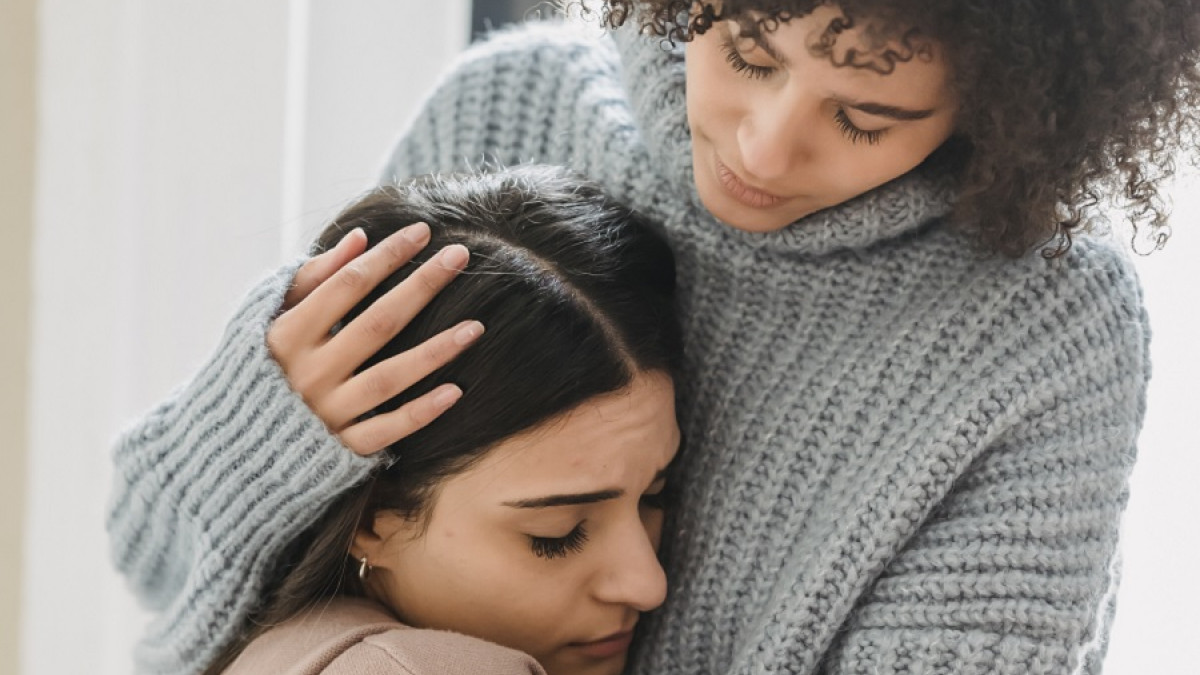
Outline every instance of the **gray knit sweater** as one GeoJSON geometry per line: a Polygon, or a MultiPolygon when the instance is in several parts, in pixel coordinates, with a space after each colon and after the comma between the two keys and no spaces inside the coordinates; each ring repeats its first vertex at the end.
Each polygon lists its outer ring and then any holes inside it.
{"type": "MultiPolygon", "coordinates": [[[[772,234],[749,234],[719,224],[701,207],[692,185],[681,54],[626,30],[599,39],[559,26],[536,26],[502,34],[464,54],[395,146],[386,179],[479,165],[482,161],[559,163],[577,169],[664,225],[678,257],[686,346],[681,415],[689,445],[681,469],[683,498],[666,546],[671,591],[666,605],[647,619],[631,665],[636,675],[767,673],[1097,673],[1112,604],[1118,527],[1144,407],[1148,329],[1130,263],[1105,242],[1082,237],[1064,258],[978,259],[941,220],[953,196],[949,181],[917,172],[772,234]]],[[[263,344],[294,265],[261,283],[233,321],[217,354],[195,379],[124,434],[116,449],[117,483],[109,524],[116,563],[142,598],[162,613],[137,651],[139,668],[146,673],[192,673],[228,641],[281,548],[342,491],[362,480],[375,464],[342,448],[292,391],[263,344]]]]}

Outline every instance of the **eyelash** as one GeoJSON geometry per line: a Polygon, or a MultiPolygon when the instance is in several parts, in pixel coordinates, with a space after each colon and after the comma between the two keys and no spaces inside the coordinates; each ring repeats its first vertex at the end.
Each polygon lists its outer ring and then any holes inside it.
{"type": "MultiPolygon", "coordinates": [[[[564,557],[570,554],[580,552],[589,538],[582,522],[564,537],[546,537],[530,536],[532,552],[538,557],[546,559],[554,559],[564,557]]],[[[674,493],[667,488],[657,493],[642,495],[641,504],[648,508],[662,510],[667,508],[673,500],[674,493]]]]}
{"type": "MultiPolygon", "coordinates": [[[[747,63],[735,47],[731,39],[727,39],[722,46],[726,60],[735,71],[751,79],[761,80],[766,78],[775,72],[775,68],[747,63]]],[[[854,144],[864,141],[869,145],[875,145],[879,143],[886,130],[863,130],[854,125],[843,109],[839,107],[833,119],[843,134],[854,144]]]]}
{"type": "Polygon", "coordinates": [[[740,54],[735,47],[730,37],[722,45],[726,60],[735,71],[743,74],[752,79],[764,79],[775,72],[775,68],[771,67],[757,65],[748,63],[740,54]]]}
{"type": "Polygon", "coordinates": [[[851,122],[844,109],[839,108],[834,116],[835,122],[842,132],[852,143],[856,144],[865,140],[868,145],[877,145],[887,130],[871,130],[871,131],[860,129],[851,122]]]}
{"type": "Polygon", "coordinates": [[[530,536],[532,551],[536,556],[547,559],[553,559],[563,557],[571,553],[577,553],[582,549],[587,540],[587,533],[582,522],[564,537],[553,538],[530,536]]]}

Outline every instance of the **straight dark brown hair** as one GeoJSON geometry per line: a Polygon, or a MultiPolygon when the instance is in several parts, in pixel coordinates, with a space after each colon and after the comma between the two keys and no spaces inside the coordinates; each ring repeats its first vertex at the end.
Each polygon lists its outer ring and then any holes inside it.
{"type": "Polygon", "coordinates": [[[574,408],[588,399],[625,388],[639,372],[676,373],[681,352],[680,330],[674,314],[674,261],[667,244],[634,212],[605,195],[599,188],[562,169],[541,166],[526,166],[476,174],[421,177],[400,185],[378,188],[336,218],[314,244],[313,254],[330,249],[352,228],[362,227],[371,247],[408,224],[428,222],[433,240],[411,263],[395,272],[344,318],[346,324],[447,244],[464,244],[472,254],[467,269],[362,368],[409,349],[465,319],[479,319],[488,330],[467,352],[373,412],[392,410],[446,382],[456,382],[465,392],[460,401],[430,425],[386,449],[387,460],[370,480],[341,496],[279,559],[255,610],[243,623],[238,636],[205,671],[213,675],[226,669],[249,643],[270,628],[341,596],[364,596],[364,590],[348,552],[357,527],[380,511],[391,510],[411,518],[427,518],[435,488],[442,480],[468,468],[498,442],[574,408]]]}

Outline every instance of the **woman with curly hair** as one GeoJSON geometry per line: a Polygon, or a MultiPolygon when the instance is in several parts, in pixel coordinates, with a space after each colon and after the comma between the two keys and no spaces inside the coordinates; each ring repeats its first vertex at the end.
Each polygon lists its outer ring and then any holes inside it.
{"type": "MultiPolygon", "coordinates": [[[[1195,0],[905,0],[664,2],[608,0],[598,13],[613,30],[600,38],[564,25],[534,25],[499,34],[463,55],[407,127],[391,154],[384,181],[485,163],[558,163],[578,171],[662,225],[676,255],[685,345],[679,391],[681,425],[689,446],[675,473],[682,495],[666,530],[663,553],[671,589],[665,605],[645,618],[629,662],[632,673],[1094,673],[1101,668],[1117,579],[1117,534],[1145,404],[1148,328],[1133,268],[1117,246],[1086,232],[1111,202],[1153,247],[1166,239],[1165,210],[1158,191],[1200,126],[1200,4],[1195,0]]],[[[173,528],[166,508],[119,511],[113,532],[146,532],[136,547],[114,536],[117,564],[168,614],[168,628],[153,635],[147,671],[194,671],[233,637],[251,602],[207,572],[228,559],[250,578],[279,555],[270,537],[255,541],[255,558],[231,556],[232,543],[195,545],[173,528]]],[[[147,427],[187,440],[187,451],[221,455],[256,469],[224,497],[236,506],[283,480],[280,446],[237,441],[280,433],[265,416],[241,415],[234,435],[221,409],[250,385],[225,382],[222,389],[187,390],[124,438],[124,452],[145,464],[165,451],[147,427]]],[[[297,503],[330,499],[360,480],[357,474],[324,473],[319,480],[287,483],[297,503]]],[[[273,405],[300,407],[320,391],[281,372],[263,393],[273,405]]],[[[169,480],[143,480],[120,493],[141,504],[170,505],[181,488],[169,480]]],[[[338,424],[327,425],[349,449],[366,455],[411,431],[399,422],[366,445],[338,424]]],[[[298,528],[290,512],[248,508],[256,532],[298,528]]],[[[327,260],[302,267],[296,287],[307,290],[334,272],[327,260]]],[[[186,479],[222,481],[208,465],[190,468],[186,479]]],[[[370,409],[344,400],[343,420],[370,409]]]]}

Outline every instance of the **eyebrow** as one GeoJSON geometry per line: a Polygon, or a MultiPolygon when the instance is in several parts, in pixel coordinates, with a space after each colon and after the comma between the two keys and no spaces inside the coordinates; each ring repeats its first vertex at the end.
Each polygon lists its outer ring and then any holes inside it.
{"type": "MultiPolygon", "coordinates": [[[[842,101],[843,106],[872,115],[890,118],[900,121],[914,121],[930,118],[936,111],[932,109],[907,109],[896,106],[872,102],[858,102],[842,101]]],[[[785,67],[789,66],[789,62],[786,58],[773,44],[768,36],[763,33],[755,37],[756,44],[774,60],[785,67]]]]}
{"type": "Polygon", "coordinates": [[[933,115],[935,111],[931,109],[907,109],[889,105],[871,102],[854,102],[844,101],[842,105],[868,114],[890,118],[901,121],[911,121],[925,119],[933,115]]]}
{"type": "MultiPolygon", "coordinates": [[[[774,60],[785,67],[790,66],[790,62],[781,51],[776,48],[769,37],[760,30],[759,34],[753,37],[756,44],[774,60]]],[[[739,35],[734,39],[740,39],[744,36],[739,35]]]]}
{"type": "MultiPolygon", "coordinates": [[[[502,504],[513,508],[530,509],[546,508],[573,505],[586,505],[619,498],[625,494],[624,489],[613,489],[586,493],[562,494],[505,502],[502,504]]],[[[664,479],[668,468],[662,468],[656,475],[652,484],[664,479]]]]}

